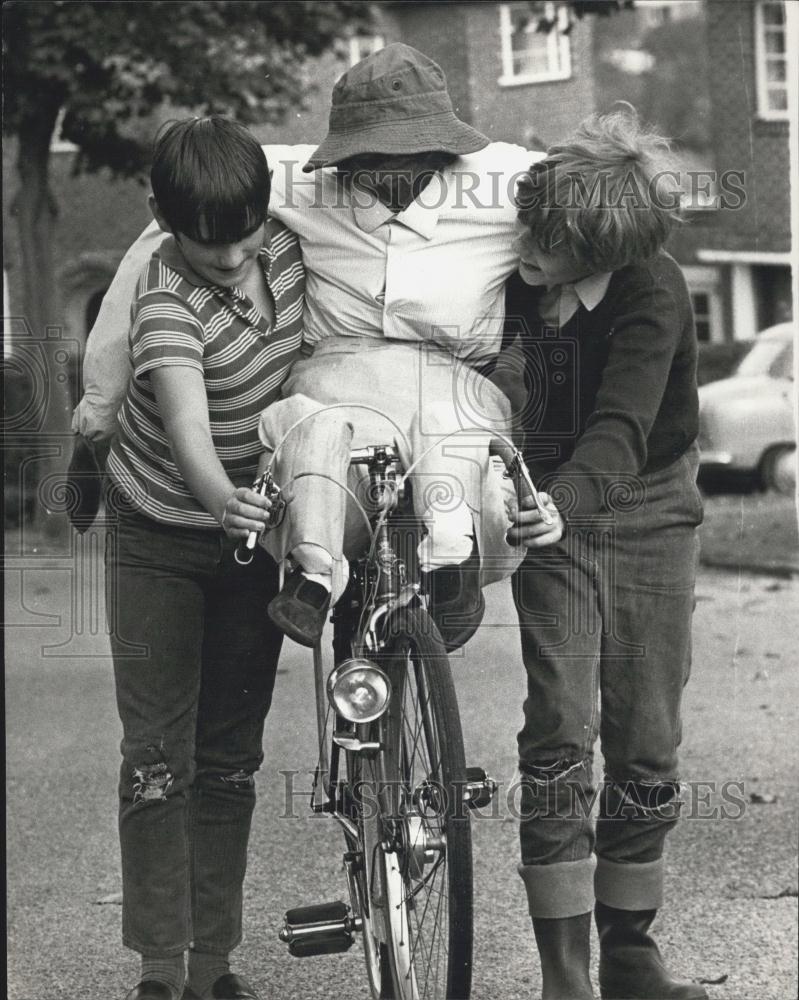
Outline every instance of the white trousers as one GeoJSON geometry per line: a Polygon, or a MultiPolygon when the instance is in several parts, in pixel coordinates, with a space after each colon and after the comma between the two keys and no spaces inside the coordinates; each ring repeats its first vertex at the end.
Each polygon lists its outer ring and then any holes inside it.
{"type": "Polygon", "coordinates": [[[431,345],[339,336],[317,344],[313,355],[296,363],[283,388],[284,397],[262,413],[259,433],[267,452],[278,450],[273,467],[274,478],[293,499],[282,526],[265,536],[264,545],[278,561],[299,547],[317,546],[333,564],[333,600],[337,599],[346,582],[346,560],[360,555],[367,536],[362,515],[342,485],[347,484],[369,507],[359,479],[364,470],[349,470],[350,448],[395,443],[406,471],[410,468],[415,512],[427,531],[419,553],[425,568],[462,561],[470,553],[474,534],[480,554],[482,587],[511,575],[522,560],[525,550],[509,546],[504,535],[510,524],[505,502],[514,496],[512,484],[503,478],[488,454],[488,444],[496,430],[510,435],[509,401],[493,384],[446,352],[431,345]]]}

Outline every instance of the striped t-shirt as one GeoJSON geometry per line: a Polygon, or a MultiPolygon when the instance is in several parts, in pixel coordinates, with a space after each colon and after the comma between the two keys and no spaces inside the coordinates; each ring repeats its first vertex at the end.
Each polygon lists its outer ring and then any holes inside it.
{"type": "Polygon", "coordinates": [[[258,258],[274,301],[275,321],[271,325],[241,290],[209,284],[191,270],[173,237],[167,237],[152,256],[140,278],[131,313],[130,348],[133,377],[119,415],[119,431],[108,460],[108,474],[138,511],[160,522],[195,528],[219,529],[218,523],[189,492],[175,463],[148,374],[155,368],[167,365],[189,366],[203,372],[208,401],[210,427],[216,453],[235,486],[250,485],[254,479],[258,458],[263,449],[257,433],[260,412],[276,398],[302,343],[305,275],[297,237],[277,221],[268,220],[265,241],[258,258]]]}

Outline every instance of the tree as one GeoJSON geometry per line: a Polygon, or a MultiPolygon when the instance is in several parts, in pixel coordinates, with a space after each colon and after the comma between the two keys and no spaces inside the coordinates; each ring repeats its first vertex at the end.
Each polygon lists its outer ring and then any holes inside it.
{"type": "Polygon", "coordinates": [[[710,147],[708,56],[704,20],[701,16],[671,20],[639,33],[633,42],[627,41],[623,52],[638,55],[642,61],[631,70],[607,56],[619,45],[618,30],[609,25],[597,33],[596,39],[600,53],[595,72],[601,110],[609,110],[616,101],[625,100],[633,103],[643,120],[654,125],[661,133],[674,139],[683,148],[704,155],[710,147]]]}
{"type": "MultiPolygon", "coordinates": [[[[306,78],[307,61],[331,48],[345,31],[366,28],[372,15],[368,4],[352,0],[318,0],[314,2],[243,2],[239,0],[152,0],[85,2],[66,0],[12,0],[4,5],[4,133],[17,138],[19,189],[14,208],[18,220],[23,278],[22,310],[35,336],[42,337],[47,326],[59,324],[51,238],[57,206],[49,181],[50,147],[59,120],[60,136],[79,147],[74,169],[94,171],[106,166],[117,175],[134,175],[145,167],[149,153],[131,126],[164,104],[194,108],[201,113],[227,113],[246,123],[281,123],[288,108],[302,106],[313,87],[306,78]]],[[[45,433],[67,433],[71,406],[67,384],[52,377],[45,433]]]]}

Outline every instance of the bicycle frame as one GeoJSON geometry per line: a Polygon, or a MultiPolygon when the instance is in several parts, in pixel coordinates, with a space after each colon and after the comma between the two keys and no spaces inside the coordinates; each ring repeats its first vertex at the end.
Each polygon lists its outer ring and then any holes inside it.
{"type": "MultiPolygon", "coordinates": [[[[370,499],[377,510],[370,549],[365,558],[351,564],[350,585],[335,609],[332,618],[334,625],[334,653],[336,662],[348,656],[367,656],[379,652],[385,643],[380,631],[381,624],[391,612],[422,598],[419,583],[408,583],[406,563],[397,554],[391,540],[390,517],[406,499],[405,486],[410,470],[403,473],[395,445],[379,445],[351,450],[350,466],[367,466],[370,499]],[[368,615],[365,626],[347,628],[346,598],[353,585],[360,585],[363,594],[371,566],[376,575],[376,586],[366,607],[360,607],[359,620],[362,624],[367,611],[368,615]]],[[[312,803],[315,811],[329,811],[341,822],[342,818],[329,804],[336,799],[331,793],[337,780],[337,772],[329,770],[337,757],[335,746],[345,747],[344,737],[334,731],[332,752],[327,751],[327,720],[329,716],[321,645],[313,649],[314,676],[319,753],[312,803]],[[327,787],[322,786],[319,775],[328,775],[327,787]]],[[[547,524],[554,522],[541,500],[522,455],[510,440],[499,433],[489,452],[501,458],[506,467],[505,478],[512,478],[518,497],[530,496],[547,524]]],[[[346,749],[374,749],[375,740],[362,734],[349,740],[346,749]]]]}
{"type": "MultiPolygon", "coordinates": [[[[387,686],[387,699],[374,715],[349,710],[354,703],[336,698],[336,678],[327,677],[320,642],[313,649],[318,753],[311,798],[312,811],[331,814],[344,831],[347,847],[344,857],[351,907],[339,901],[288,911],[281,937],[297,957],[348,950],[356,932],[362,932],[372,995],[417,1000],[421,996],[469,996],[472,947],[472,861],[468,809],[489,803],[497,785],[479,768],[466,768],[455,690],[445,649],[431,621],[415,564],[419,525],[409,508],[406,484],[415,464],[403,472],[394,444],[354,449],[349,467],[365,467],[366,507],[345,484],[340,484],[356,502],[369,528],[370,544],[364,556],[350,562],[350,582],[332,610],[334,673],[361,669],[383,678],[387,686]],[[434,993],[429,994],[427,940],[435,941],[446,963],[442,978],[435,972],[434,993]],[[429,898],[446,893],[445,912],[426,925],[429,898]],[[405,559],[395,540],[404,527],[413,543],[405,559]],[[373,795],[376,811],[368,817],[365,793],[373,795]],[[385,993],[387,968],[393,983],[385,993]]],[[[501,442],[491,450],[502,459],[520,497],[528,495],[548,519],[519,451],[499,434],[501,442]]]]}
{"type": "MultiPolygon", "coordinates": [[[[333,612],[334,634],[334,653],[336,662],[348,657],[368,656],[379,652],[385,642],[381,634],[381,624],[390,612],[421,599],[419,584],[408,584],[406,567],[395,551],[391,539],[390,516],[406,498],[399,458],[393,445],[381,445],[352,450],[350,466],[366,466],[369,477],[369,498],[376,508],[374,532],[369,550],[364,558],[351,564],[350,584],[333,612]],[[370,576],[374,581],[370,599],[353,603],[348,599],[352,590],[360,590],[360,597],[369,593],[370,576]]],[[[321,644],[313,649],[314,679],[319,756],[313,785],[312,808],[319,812],[329,812],[351,833],[352,829],[347,817],[336,808],[339,748],[352,751],[377,749],[380,745],[372,736],[373,723],[354,724],[354,731],[344,732],[334,728],[331,748],[328,752],[327,726],[330,710],[327,697],[325,672],[321,644]]]]}

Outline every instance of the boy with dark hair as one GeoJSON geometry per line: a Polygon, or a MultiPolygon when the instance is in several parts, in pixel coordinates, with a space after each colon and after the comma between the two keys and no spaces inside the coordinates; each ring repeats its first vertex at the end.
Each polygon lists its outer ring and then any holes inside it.
{"type": "Polygon", "coordinates": [[[259,546],[249,566],[235,564],[233,546],[250,531],[264,529],[270,502],[251,490],[261,450],[257,430],[261,410],[276,397],[301,344],[304,274],[296,237],[268,216],[269,172],[262,150],[245,128],[220,116],[175,122],[158,136],[152,168],[151,211],[167,237],[155,251],[140,278],[132,309],[130,339],[132,374],[108,460],[109,504],[119,515],[106,555],[107,601],[118,705],[123,731],[119,821],[123,883],[123,942],[142,955],[141,979],[126,1000],[179,1000],[183,995],[188,950],[188,996],[245,1000],[257,996],[244,979],[230,972],[228,956],[241,939],[242,887],[255,794],[253,774],[261,764],[264,720],[270,704],[282,636],[263,611],[278,588],[277,566],[259,546]]]}
{"type": "Polygon", "coordinates": [[[509,536],[527,545],[529,554],[513,579],[528,686],[523,728],[518,736],[523,795],[520,865],[541,960],[544,998],[592,998],[589,974],[590,911],[594,909],[600,944],[599,982],[602,998],[703,999],[703,987],[673,979],[648,931],[663,897],[663,844],[680,811],[677,765],[681,693],[689,674],[697,537],[703,507],[696,488],[697,448],[696,340],[689,296],[679,266],[661,249],[676,219],[679,202],[666,141],[642,129],[633,115],[624,112],[591,119],[529,171],[518,187],[521,268],[507,288],[507,334],[519,333],[528,384],[539,389],[521,416],[526,432],[526,460],[560,510],[555,525],[546,525],[536,509],[522,509],[509,536]],[[590,822],[593,746],[599,734],[606,767],[595,829],[590,822]]]}

